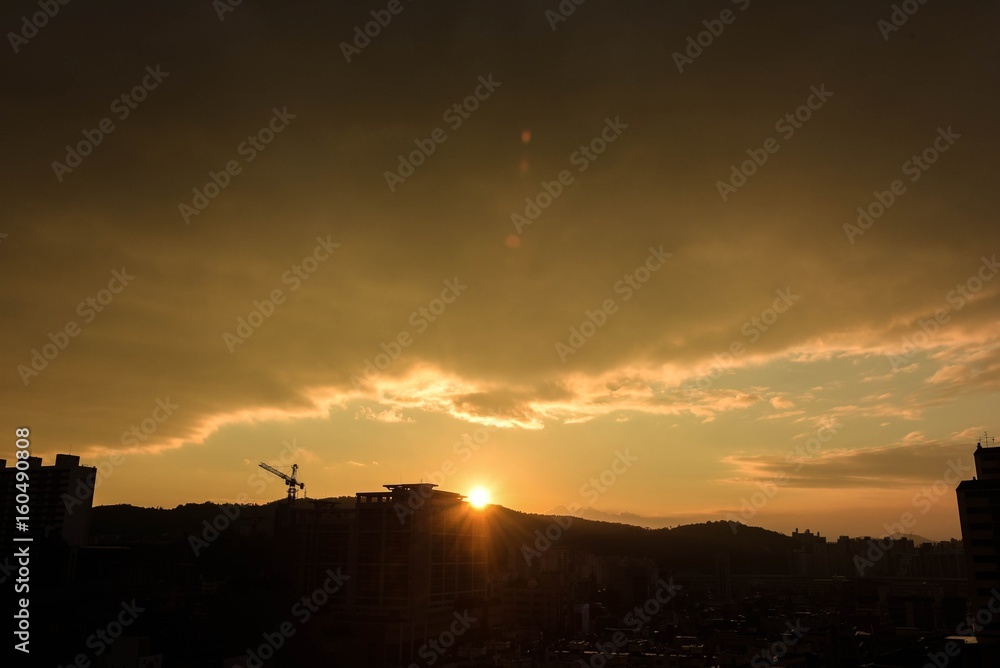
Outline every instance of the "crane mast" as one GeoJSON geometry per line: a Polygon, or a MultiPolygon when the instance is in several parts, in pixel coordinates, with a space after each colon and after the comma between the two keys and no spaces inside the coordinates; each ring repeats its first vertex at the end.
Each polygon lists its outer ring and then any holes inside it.
{"type": "Polygon", "coordinates": [[[284,480],[287,487],[287,498],[289,503],[294,503],[298,489],[304,489],[305,485],[297,480],[297,464],[293,464],[291,468],[291,476],[290,476],[261,461],[258,466],[284,480]]]}

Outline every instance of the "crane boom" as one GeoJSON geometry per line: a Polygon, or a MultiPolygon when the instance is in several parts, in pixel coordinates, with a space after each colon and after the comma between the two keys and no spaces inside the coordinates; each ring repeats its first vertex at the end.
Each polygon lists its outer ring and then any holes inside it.
{"type": "Polygon", "coordinates": [[[281,478],[287,482],[291,480],[291,477],[282,472],[267,464],[263,462],[259,464],[260,467],[281,478]]]}
{"type": "Polygon", "coordinates": [[[298,489],[304,489],[305,485],[297,480],[297,464],[292,465],[292,472],[290,476],[261,461],[258,466],[284,480],[287,486],[287,496],[289,503],[294,503],[298,489]]]}

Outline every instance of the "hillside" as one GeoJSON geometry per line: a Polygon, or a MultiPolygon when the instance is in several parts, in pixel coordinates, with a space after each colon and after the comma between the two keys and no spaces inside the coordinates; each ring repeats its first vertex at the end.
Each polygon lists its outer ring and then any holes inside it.
{"type": "Polygon", "coordinates": [[[560,525],[553,516],[527,514],[501,507],[495,507],[494,532],[507,547],[520,551],[524,545],[537,549],[547,542],[537,534],[559,535],[556,544],[599,554],[650,558],[666,569],[674,571],[712,572],[715,554],[724,552],[729,554],[733,574],[778,574],[786,572],[788,565],[787,553],[792,549],[794,539],[785,535],[757,527],[735,525],[736,531],[725,521],[711,522],[659,529],[651,529],[625,524],[584,519],[575,517],[562,519],[560,525]]]}
{"type": "MultiPolygon", "coordinates": [[[[794,541],[788,536],[761,528],[738,525],[735,533],[729,523],[721,521],[659,529],[651,529],[619,523],[523,513],[500,506],[492,506],[488,516],[494,551],[499,555],[508,550],[522,555],[526,549],[544,551],[554,535],[554,545],[606,555],[650,558],[670,571],[712,572],[715,554],[728,552],[733,573],[777,574],[787,572],[787,555],[794,541]]],[[[96,544],[167,543],[187,540],[187,536],[201,534],[205,522],[217,517],[221,511],[217,503],[183,504],[172,509],[138,507],[129,505],[99,506],[93,509],[91,532],[96,544]]],[[[262,506],[247,506],[241,517],[263,513],[285,501],[276,501],[262,506]]],[[[352,507],[351,499],[337,499],[345,507],[352,507]]]]}

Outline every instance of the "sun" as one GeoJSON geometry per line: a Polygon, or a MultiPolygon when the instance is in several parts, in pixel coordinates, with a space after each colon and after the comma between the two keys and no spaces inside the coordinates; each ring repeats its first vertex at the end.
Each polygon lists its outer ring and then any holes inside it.
{"type": "Polygon", "coordinates": [[[470,504],[477,509],[483,508],[490,503],[490,491],[481,486],[477,486],[470,491],[467,497],[470,504]]]}

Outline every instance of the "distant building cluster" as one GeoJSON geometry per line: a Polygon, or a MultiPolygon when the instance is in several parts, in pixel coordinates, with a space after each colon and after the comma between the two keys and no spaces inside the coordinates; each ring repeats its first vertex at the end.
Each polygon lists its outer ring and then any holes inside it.
{"type": "Polygon", "coordinates": [[[911,538],[900,536],[867,537],[853,538],[841,536],[834,542],[808,530],[800,533],[797,528],[792,535],[796,542],[796,547],[791,556],[791,570],[795,575],[822,577],[836,576],[849,577],[910,577],[960,579],[965,578],[965,559],[961,541],[957,540],[916,544],[911,538]]]}

